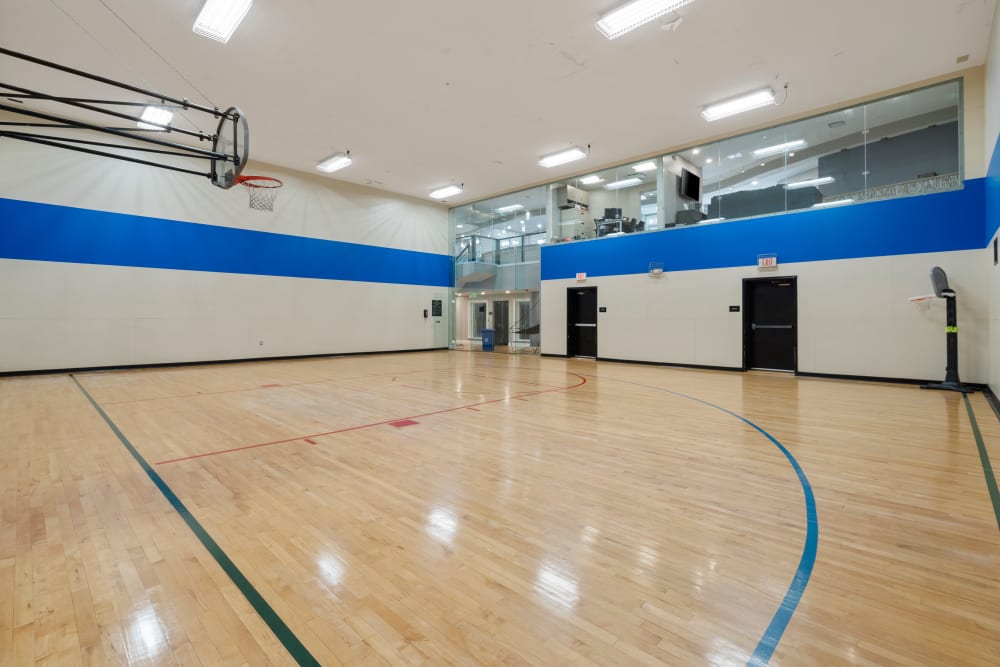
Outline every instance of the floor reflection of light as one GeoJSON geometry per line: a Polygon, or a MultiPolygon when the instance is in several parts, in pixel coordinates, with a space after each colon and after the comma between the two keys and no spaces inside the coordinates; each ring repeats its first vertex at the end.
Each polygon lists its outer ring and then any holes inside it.
{"type": "Polygon", "coordinates": [[[534,586],[535,592],[561,607],[568,609],[573,609],[579,600],[578,581],[570,575],[548,564],[543,564],[538,572],[534,586]]]}
{"type": "Polygon", "coordinates": [[[126,649],[129,662],[137,662],[155,658],[166,649],[167,643],[160,621],[152,605],[146,604],[135,615],[128,629],[128,645],[126,649]]]}
{"type": "Polygon", "coordinates": [[[333,586],[338,586],[342,581],[345,571],[344,563],[340,559],[335,556],[329,555],[323,555],[318,558],[317,563],[322,578],[328,583],[333,586]]]}
{"type": "Polygon", "coordinates": [[[720,638],[714,638],[712,641],[712,647],[706,662],[714,667],[745,667],[751,656],[730,641],[720,638]]]}
{"type": "Polygon", "coordinates": [[[640,565],[649,568],[655,568],[657,564],[659,555],[657,550],[647,545],[641,545],[637,551],[637,558],[640,565]]]}
{"type": "Polygon", "coordinates": [[[591,545],[595,544],[600,536],[600,531],[598,528],[588,525],[583,528],[581,532],[581,540],[586,543],[591,545]]]}
{"type": "Polygon", "coordinates": [[[436,508],[429,515],[425,529],[427,533],[440,541],[450,544],[452,542],[458,526],[458,521],[456,516],[451,510],[440,508],[436,508]]]}

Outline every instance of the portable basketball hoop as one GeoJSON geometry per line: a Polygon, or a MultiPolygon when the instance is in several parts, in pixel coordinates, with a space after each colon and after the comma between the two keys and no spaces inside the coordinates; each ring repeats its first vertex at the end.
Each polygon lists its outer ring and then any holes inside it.
{"type": "Polygon", "coordinates": [[[946,303],[946,367],[944,382],[922,385],[922,388],[954,391],[964,393],[974,392],[975,388],[961,382],[958,369],[958,336],[957,313],[957,295],[954,289],[950,289],[945,271],[939,267],[933,267],[930,272],[930,277],[935,294],[909,298],[910,301],[920,304],[929,304],[938,299],[943,299],[946,303]]]}
{"type": "Polygon", "coordinates": [[[275,177],[249,175],[245,176],[241,175],[236,178],[237,183],[248,189],[249,199],[249,208],[262,211],[273,211],[274,204],[277,194],[277,190],[283,186],[283,182],[275,177]]]}

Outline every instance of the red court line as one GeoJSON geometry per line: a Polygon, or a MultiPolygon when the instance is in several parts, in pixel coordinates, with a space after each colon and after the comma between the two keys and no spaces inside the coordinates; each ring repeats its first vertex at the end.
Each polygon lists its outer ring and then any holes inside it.
{"type": "Polygon", "coordinates": [[[352,376],[341,378],[328,378],[321,380],[297,383],[258,385],[258,386],[209,392],[197,392],[193,394],[174,395],[142,398],[117,401],[109,401],[101,402],[103,406],[162,400],[168,400],[180,398],[186,398],[255,391],[266,388],[280,388],[294,387],[345,381],[373,377],[381,377],[395,374],[389,373],[371,374],[360,376],[352,376]]]}
{"type": "Polygon", "coordinates": [[[537,386],[554,388],[558,386],[545,383],[510,379],[506,378],[499,378],[477,374],[464,374],[470,376],[507,382],[511,382],[517,384],[524,384],[537,386]]]}
{"type": "MultiPolygon", "coordinates": [[[[274,441],[208,452],[157,462],[153,465],[162,465],[264,447],[293,442],[309,438],[314,438],[375,427],[405,420],[415,420],[419,418],[443,414],[511,400],[505,397],[440,410],[406,417],[398,417],[381,421],[338,429],[325,432],[298,436],[274,441]]],[[[581,381],[574,385],[526,393],[521,396],[534,396],[577,388],[587,383],[587,378],[574,373],[567,373],[576,377],[581,381]]]]}

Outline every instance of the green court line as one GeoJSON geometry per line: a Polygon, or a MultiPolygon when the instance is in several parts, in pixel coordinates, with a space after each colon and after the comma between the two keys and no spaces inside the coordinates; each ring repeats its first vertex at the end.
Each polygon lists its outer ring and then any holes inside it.
{"type": "Polygon", "coordinates": [[[151,467],[73,374],[70,377],[90,403],[176,511],[244,596],[299,665],[318,666],[321,665],[312,655],[209,534],[195,518],[165,482],[151,467]]]}
{"type": "Polygon", "coordinates": [[[985,444],[976,420],[972,406],[967,394],[963,394],[963,397],[971,424],[979,452],[981,462],[997,522],[998,529],[1000,529],[1000,490],[998,486],[985,444]]]}

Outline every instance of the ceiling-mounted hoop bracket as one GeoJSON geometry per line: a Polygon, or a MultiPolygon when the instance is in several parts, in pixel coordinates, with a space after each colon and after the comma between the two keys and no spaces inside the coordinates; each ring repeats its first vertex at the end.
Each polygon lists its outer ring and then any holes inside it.
{"type": "Polygon", "coordinates": [[[61,96],[38,91],[10,83],[0,82],[0,96],[8,99],[0,103],[0,109],[33,120],[0,122],[0,138],[7,138],[150,166],[205,177],[219,187],[232,187],[249,159],[249,131],[245,116],[237,107],[229,107],[226,111],[193,103],[186,98],[177,98],[0,47],[0,55],[20,60],[61,72],[68,75],[93,81],[148,98],[148,102],[129,100],[99,99],[61,96]],[[151,122],[133,114],[117,110],[122,108],[169,105],[189,111],[208,114],[219,121],[214,134],[151,122]],[[25,106],[30,100],[61,105],[59,109],[74,110],[129,123],[128,127],[115,127],[25,106]],[[103,150],[94,147],[172,157],[210,160],[210,171],[200,170],[103,150]],[[52,133],[53,130],[83,130],[112,136],[125,143],[94,141],[52,133]],[[199,142],[212,141],[212,150],[159,137],[167,135],[185,137],[199,142]],[[144,123],[153,129],[140,128],[139,123],[144,123]]]}

